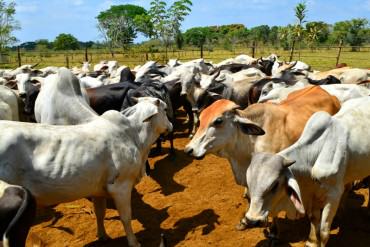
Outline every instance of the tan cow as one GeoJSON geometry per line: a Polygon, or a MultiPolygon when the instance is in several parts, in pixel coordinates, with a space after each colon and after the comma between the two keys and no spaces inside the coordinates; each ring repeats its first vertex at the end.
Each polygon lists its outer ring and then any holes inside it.
{"type": "Polygon", "coordinates": [[[238,110],[239,106],[228,100],[221,100],[217,101],[203,111],[200,116],[200,126],[194,137],[186,147],[184,151],[198,159],[203,158],[206,154],[211,153],[215,154],[221,157],[227,158],[231,165],[236,182],[240,185],[246,186],[246,171],[250,163],[252,152],[269,152],[274,153],[278,152],[294,143],[300,136],[306,123],[313,113],[320,111],[325,111],[333,115],[340,109],[340,104],[337,98],[331,95],[318,86],[314,86],[296,91],[290,94],[286,100],[277,105],[266,103],[252,105],[243,110],[238,110]]]}

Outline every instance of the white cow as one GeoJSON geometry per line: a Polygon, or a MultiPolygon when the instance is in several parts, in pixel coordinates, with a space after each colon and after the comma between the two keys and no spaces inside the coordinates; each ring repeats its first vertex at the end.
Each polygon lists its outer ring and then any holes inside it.
{"type": "Polygon", "coordinates": [[[96,77],[86,76],[79,78],[81,87],[86,88],[94,88],[99,87],[104,85],[105,83],[103,79],[106,76],[102,75],[101,76],[94,78],[96,77]]]}
{"type": "Polygon", "coordinates": [[[258,60],[248,55],[242,54],[240,55],[237,56],[237,57],[224,60],[217,64],[216,67],[219,67],[223,65],[238,63],[241,64],[246,64],[248,65],[255,64],[257,61],[258,60]]]}
{"type": "Polygon", "coordinates": [[[370,96],[347,101],[336,115],[331,116],[325,112],[316,112],[307,123],[301,136],[296,143],[277,154],[261,153],[255,154],[247,171],[247,182],[251,198],[250,208],[246,215],[246,221],[251,225],[266,221],[269,214],[275,216],[281,210],[287,211],[288,218],[297,216],[297,211],[301,214],[307,214],[311,222],[311,231],[306,246],[317,246],[324,247],[329,239],[331,223],[335,215],[346,184],[362,179],[370,175],[370,132],[368,128],[370,121],[370,96]]]}
{"type": "Polygon", "coordinates": [[[86,96],[83,92],[78,80],[67,68],[60,68],[58,74],[54,75],[49,75],[42,84],[40,91],[35,103],[35,118],[38,123],[44,123],[62,125],[77,124],[90,121],[98,116],[90,107],[86,96]]]}
{"type": "Polygon", "coordinates": [[[8,120],[19,121],[18,102],[17,95],[12,90],[7,87],[0,85],[0,120],[8,120]]]}
{"type": "Polygon", "coordinates": [[[138,98],[138,103],[122,112],[108,111],[101,116],[85,124],[69,126],[60,126],[4,121],[0,121],[0,174],[0,178],[6,182],[23,186],[30,190],[39,205],[53,205],[87,197],[95,197],[94,204],[97,217],[98,233],[99,238],[106,237],[103,220],[105,213],[105,197],[112,197],[119,212],[130,246],[140,246],[131,227],[131,192],[133,187],[145,173],[145,164],[152,144],[161,134],[172,130],[172,126],[166,116],[166,104],[158,99],[148,97],[138,98]]]}
{"type": "MultiPolygon", "coordinates": [[[[367,88],[359,85],[351,84],[331,84],[329,85],[321,85],[320,87],[322,88],[330,94],[336,96],[342,104],[343,103],[350,99],[362,97],[370,95],[370,90],[367,88]]],[[[279,103],[287,98],[290,93],[301,89],[307,86],[299,82],[292,86],[288,86],[285,84],[277,83],[273,83],[275,88],[271,89],[266,88],[267,84],[262,88],[261,95],[258,101],[260,103],[264,102],[279,103]]]]}
{"type": "Polygon", "coordinates": [[[370,80],[370,70],[366,69],[363,69],[353,68],[345,71],[339,76],[341,83],[351,84],[355,84],[360,83],[365,81],[370,80]]]}

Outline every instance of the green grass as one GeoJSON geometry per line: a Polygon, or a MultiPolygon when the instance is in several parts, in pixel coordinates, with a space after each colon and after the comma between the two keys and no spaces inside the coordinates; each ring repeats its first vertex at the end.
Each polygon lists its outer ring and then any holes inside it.
{"type": "MultiPolygon", "coordinates": [[[[68,56],[69,63],[69,67],[80,66],[85,57],[84,51],[64,52],[56,52],[52,51],[46,52],[22,52],[21,55],[22,64],[32,64],[39,63],[39,68],[47,66],[66,66],[66,56],[68,56]]],[[[311,50],[307,49],[295,52],[294,59],[300,60],[310,65],[316,70],[327,70],[335,67],[336,57],[338,52],[337,48],[322,48],[311,50]]],[[[95,64],[102,60],[117,60],[120,64],[132,67],[146,62],[146,53],[128,53],[130,54],[117,53],[113,58],[109,52],[95,51],[88,51],[88,58],[95,64]]],[[[370,47],[364,47],[358,52],[351,52],[349,48],[343,48],[339,62],[348,64],[349,66],[361,68],[370,68],[370,47]]],[[[251,55],[251,48],[239,48],[233,51],[225,50],[204,51],[204,58],[209,61],[216,63],[228,58],[236,56],[240,54],[246,54],[251,55]]],[[[187,50],[185,51],[168,51],[168,58],[177,58],[182,61],[192,60],[200,57],[200,52],[197,50],[187,50]]],[[[272,53],[280,55],[280,60],[289,60],[290,51],[283,50],[277,50],[270,47],[257,47],[255,57],[267,56],[272,53]]],[[[8,64],[0,64],[1,68],[14,68],[18,65],[16,52],[10,53],[8,64]]],[[[147,53],[148,60],[155,60],[163,63],[165,60],[165,55],[162,51],[161,53],[147,53]]]]}

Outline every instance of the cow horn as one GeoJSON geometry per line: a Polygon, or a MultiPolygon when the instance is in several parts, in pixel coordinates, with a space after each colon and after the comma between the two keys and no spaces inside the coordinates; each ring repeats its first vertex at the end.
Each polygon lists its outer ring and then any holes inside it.
{"type": "Polygon", "coordinates": [[[38,63],[40,62],[37,63],[33,65],[31,65],[31,67],[32,69],[40,64],[38,63]]]}
{"type": "Polygon", "coordinates": [[[290,69],[294,67],[297,63],[297,61],[293,61],[295,62],[290,63],[286,69],[290,69]]]}
{"type": "Polygon", "coordinates": [[[283,157],[283,167],[285,167],[285,168],[289,167],[295,163],[296,161],[295,160],[291,160],[283,157]]]}

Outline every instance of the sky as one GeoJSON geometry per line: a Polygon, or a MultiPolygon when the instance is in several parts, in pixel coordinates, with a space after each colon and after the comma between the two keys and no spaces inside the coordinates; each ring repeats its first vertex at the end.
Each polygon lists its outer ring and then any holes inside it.
{"type": "MultiPolygon", "coordinates": [[[[58,34],[63,33],[69,33],[76,37],[79,41],[91,41],[102,40],[96,27],[97,21],[95,17],[102,11],[109,9],[111,5],[128,4],[134,4],[149,9],[151,0],[15,0],[16,4],[16,19],[20,22],[21,30],[14,32],[20,43],[40,39],[46,39],[53,41],[58,34]]],[[[295,22],[293,7],[302,0],[192,0],[193,4],[191,13],[186,18],[182,26],[182,30],[198,26],[233,24],[235,23],[243,24],[248,28],[265,24],[271,26],[275,25],[280,26],[295,22]]],[[[354,18],[368,18],[370,21],[370,0],[307,0],[308,9],[307,18],[308,21],[323,21],[331,24],[338,21],[347,20],[354,18]]],[[[170,5],[174,0],[165,0],[170,5]]]]}

